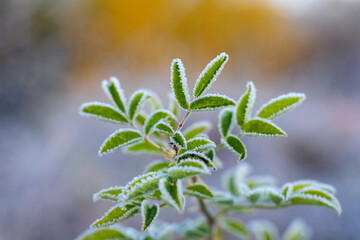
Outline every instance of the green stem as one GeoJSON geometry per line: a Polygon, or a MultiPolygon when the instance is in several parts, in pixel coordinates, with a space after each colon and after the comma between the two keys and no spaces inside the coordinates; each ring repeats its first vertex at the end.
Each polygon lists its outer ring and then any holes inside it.
{"type": "Polygon", "coordinates": [[[187,111],[186,115],[184,117],[181,122],[180,122],[178,126],[177,131],[181,130],[181,129],[183,126],[185,122],[189,116],[191,112],[189,111],[187,111]]]}
{"type": "Polygon", "coordinates": [[[225,146],[223,145],[225,144],[221,143],[220,144],[216,146],[215,151],[217,151],[221,149],[221,148],[225,146]]]}
{"type": "Polygon", "coordinates": [[[170,150],[165,149],[154,142],[147,136],[145,136],[144,141],[148,143],[156,148],[161,152],[165,154],[167,158],[171,159],[174,153],[170,150]]]}

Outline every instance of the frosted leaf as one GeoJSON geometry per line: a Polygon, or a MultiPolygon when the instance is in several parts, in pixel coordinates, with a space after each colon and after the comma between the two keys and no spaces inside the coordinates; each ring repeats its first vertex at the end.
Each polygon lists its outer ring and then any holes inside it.
{"type": "Polygon", "coordinates": [[[90,103],[86,103],[81,106],[79,111],[80,115],[87,117],[89,117],[100,120],[114,123],[118,123],[122,124],[128,122],[128,119],[120,112],[119,112],[114,108],[111,105],[103,103],[97,102],[88,102],[90,103]]]}
{"type": "Polygon", "coordinates": [[[167,175],[168,174],[158,171],[156,172],[149,172],[145,174],[136,177],[124,187],[123,193],[119,196],[119,201],[125,202],[153,192],[153,191],[157,189],[158,183],[160,179],[166,177],[167,175]]]}
{"type": "Polygon", "coordinates": [[[168,94],[169,102],[168,106],[168,110],[174,114],[178,119],[180,115],[180,108],[178,104],[177,105],[177,100],[175,98],[173,94],[168,94]]]}
{"type": "Polygon", "coordinates": [[[137,123],[141,126],[142,126],[144,125],[147,118],[147,117],[146,113],[142,112],[141,112],[139,113],[138,113],[135,119],[137,123]]]}
{"type": "Polygon", "coordinates": [[[229,219],[225,219],[220,222],[220,227],[224,230],[239,238],[244,239],[249,239],[250,237],[250,233],[246,226],[241,222],[237,220],[229,219]]]}
{"type": "Polygon", "coordinates": [[[177,119],[172,113],[168,111],[163,109],[159,109],[159,110],[154,111],[147,119],[144,126],[144,130],[146,135],[147,135],[151,132],[153,127],[161,120],[164,120],[177,121],[177,119]]]}
{"type": "Polygon", "coordinates": [[[102,199],[106,199],[114,201],[118,201],[118,197],[123,191],[123,187],[119,186],[113,186],[115,187],[106,188],[108,189],[103,189],[93,195],[93,201],[95,202],[102,199]]]}
{"type": "Polygon", "coordinates": [[[178,103],[184,110],[188,110],[189,108],[190,97],[189,92],[186,75],[185,73],[185,69],[181,60],[182,59],[174,59],[171,65],[171,84],[174,95],[178,103]]]}
{"type": "Polygon", "coordinates": [[[155,132],[166,134],[169,135],[173,135],[174,133],[173,127],[169,124],[163,121],[158,121],[160,122],[156,123],[153,129],[154,133],[155,132]]]}
{"type": "Polygon", "coordinates": [[[90,227],[90,228],[101,227],[112,225],[118,222],[120,222],[130,217],[139,212],[139,210],[137,206],[132,204],[127,204],[124,206],[122,206],[118,204],[108,210],[102,218],[96,220],[90,227]]]}
{"type": "Polygon", "coordinates": [[[274,187],[270,187],[266,186],[268,187],[260,187],[250,190],[247,194],[247,198],[253,203],[265,203],[270,201],[276,204],[280,204],[285,199],[283,195],[276,189],[274,187]]]}
{"type": "Polygon", "coordinates": [[[159,182],[158,186],[160,190],[162,200],[168,204],[176,209],[180,213],[182,213],[185,205],[185,199],[183,195],[181,180],[177,180],[176,182],[169,182],[164,178],[159,181],[159,182]]]}
{"type": "Polygon", "coordinates": [[[220,74],[229,57],[226,53],[222,53],[219,55],[210,62],[202,72],[196,82],[195,85],[193,93],[195,98],[199,97],[201,95],[207,91],[216,80],[217,78],[220,74]]]}
{"type": "Polygon", "coordinates": [[[276,182],[274,177],[269,175],[255,175],[248,177],[245,182],[251,188],[256,188],[262,186],[274,186],[276,182]]]}
{"type": "Polygon", "coordinates": [[[148,101],[150,104],[152,112],[153,111],[160,109],[164,108],[163,107],[162,103],[159,96],[154,92],[147,90],[147,91],[149,95],[149,101],[148,101]]]}
{"type": "Polygon", "coordinates": [[[200,121],[194,123],[187,128],[186,129],[184,132],[184,137],[188,140],[197,136],[200,134],[204,133],[208,133],[211,130],[212,126],[211,122],[207,121],[200,121]]]}
{"type": "Polygon", "coordinates": [[[241,126],[242,132],[243,130],[244,135],[249,136],[271,137],[280,136],[286,136],[286,133],[280,128],[272,122],[268,120],[264,119],[257,118],[253,118],[241,126]]]}
{"type": "Polygon", "coordinates": [[[222,137],[226,137],[232,129],[234,125],[235,121],[233,111],[233,109],[227,108],[229,109],[224,109],[220,112],[219,117],[219,119],[218,128],[222,136],[222,137]]]}
{"type": "Polygon", "coordinates": [[[147,142],[141,141],[131,145],[125,149],[125,152],[131,154],[141,154],[156,155],[161,156],[165,154],[161,152],[160,152],[158,148],[147,142]]]}
{"type": "Polygon", "coordinates": [[[225,140],[222,140],[222,141],[228,149],[229,149],[235,154],[239,156],[238,162],[239,161],[241,161],[245,159],[247,154],[245,146],[241,140],[237,137],[233,135],[228,135],[225,140]]]}
{"type": "Polygon", "coordinates": [[[237,123],[240,127],[250,119],[253,106],[255,101],[256,95],[256,89],[253,83],[254,82],[248,82],[247,85],[247,90],[240,98],[236,108],[236,117],[237,123]]]}
{"type": "Polygon", "coordinates": [[[268,119],[273,119],[293,109],[301,104],[306,98],[305,94],[299,93],[289,93],[280,96],[276,98],[272,99],[267,103],[262,106],[258,111],[256,115],[261,118],[268,119]]]}
{"type": "Polygon", "coordinates": [[[181,162],[176,165],[169,168],[168,171],[169,176],[179,179],[182,178],[186,178],[192,176],[203,174],[210,174],[210,170],[208,168],[205,163],[198,159],[194,159],[191,158],[183,160],[181,162]]]}
{"type": "Polygon", "coordinates": [[[340,215],[342,211],[339,203],[335,197],[334,197],[330,200],[324,197],[315,194],[297,193],[292,193],[288,199],[288,201],[295,205],[318,205],[327,207],[332,209],[336,211],[338,215],[340,215]]]}
{"type": "Polygon", "coordinates": [[[311,238],[312,232],[311,228],[302,220],[300,219],[296,219],[291,222],[291,223],[286,229],[281,239],[284,240],[310,240],[311,238]]]}
{"type": "Polygon", "coordinates": [[[120,111],[126,114],[126,100],[123,89],[121,88],[119,80],[115,77],[112,77],[108,80],[110,81],[104,80],[102,83],[102,87],[105,93],[112,102],[117,106],[120,111]]]}
{"type": "Polygon", "coordinates": [[[256,220],[251,222],[250,221],[249,227],[254,234],[256,240],[278,240],[279,238],[279,233],[277,227],[272,223],[266,220],[256,220]]]}
{"type": "Polygon", "coordinates": [[[106,227],[108,228],[92,229],[88,230],[75,239],[78,240],[109,240],[113,239],[115,240],[122,239],[127,237],[120,229],[112,227],[106,227]]]}
{"type": "Polygon", "coordinates": [[[145,173],[152,172],[160,171],[165,170],[169,167],[170,163],[171,162],[165,161],[155,161],[150,164],[150,165],[146,167],[145,173]]]}
{"type": "Polygon", "coordinates": [[[159,205],[157,204],[155,204],[150,208],[147,200],[144,200],[141,205],[142,223],[142,231],[145,231],[153,222],[157,217],[159,213],[160,209],[159,205]]]}
{"type": "Polygon", "coordinates": [[[212,141],[209,139],[202,137],[194,137],[186,142],[187,147],[186,148],[179,151],[179,154],[183,153],[186,151],[202,151],[216,147],[216,144],[212,141]]]}
{"type": "Polygon", "coordinates": [[[209,230],[207,224],[207,223],[204,218],[199,218],[197,219],[188,219],[183,222],[178,228],[178,232],[185,238],[183,239],[202,239],[209,238],[209,230]]]}
{"type": "Polygon", "coordinates": [[[170,137],[170,142],[175,145],[179,148],[186,148],[186,140],[182,133],[180,131],[176,131],[174,135],[170,137]]]}
{"type": "Polygon", "coordinates": [[[181,154],[177,157],[179,162],[180,162],[184,159],[193,158],[198,159],[202,161],[210,168],[215,170],[216,168],[214,164],[210,158],[209,158],[204,154],[199,152],[193,151],[188,151],[186,152],[181,154]]]}
{"type": "Polygon", "coordinates": [[[150,97],[150,94],[146,91],[141,90],[134,92],[130,98],[129,103],[128,109],[128,113],[130,120],[131,120],[135,119],[138,114],[142,109],[144,105],[146,100],[150,97]]]}
{"type": "Polygon", "coordinates": [[[324,190],[329,192],[330,193],[334,194],[336,193],[336,189],[331,185],[327,184],[314,180],[299,180],[291,183],[293,186],[293,191],[295,192],[303,188],[311,186],[315,186],[320,188],[324,190]]]}
{"type": "MultiPolygon", "coordinates": [[[[247,185],[245,185],[245,181],[245,180],[252,170],[252,168],[249,163],[243,162],[242,162],[233,169],[228,170],[224,175],[223,173],[223,184],[224,188],[228,190],[231,193],[236,196],[239,196],[241,193],[239,188],[240,184],[244,185],[248,189],[249,189],[247,185]]],[[[244,187],[243,185],[242,188],[244,187]]]]}
{"type": "Polygon", "coordinates": [[[110,153],[119,148],[132,144],[141,140],[142,139],[142,135],[140,131],[131,129],[122,129],[115,132],[108,137],[104,142],[100,148],[99,153],[100,156],[110,153]]]}
{"type": "Polygon", "coordinates": [[[212,111],[223,108],[231,106],[233,106],[236,104],[234,100],[224,95],[214,94],[207,94],[192,101],[190,105],[190,111],[193,112],[212,111]]]}
{"type": "Polygon", "coordinates": [[[213,194],[212,193],[205,185],[200,184],[197,184],[189,186],[185,189],[184,194],[187,195],[193,196],[198,198],[207,199],[213,198],[213,194]]]}
{"type": "MultiPolygon", "coordinates": [[[[170,240],[173,239],[173,233],[175,229],[175,228],[174,224],[171,224],[163,222],[159,223],[158,221],[155,223],[151,224],[147,231],[147,236],[151,237],[147,240],[170,240]]],[[[145,237],[146,240],[148,239],[145,237]]]]}

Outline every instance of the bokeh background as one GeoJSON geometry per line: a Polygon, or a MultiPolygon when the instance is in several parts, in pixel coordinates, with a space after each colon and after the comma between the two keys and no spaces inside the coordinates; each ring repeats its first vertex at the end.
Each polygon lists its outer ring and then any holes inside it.
{"type": "MultiPolygon", "coordinates": [[[[309,98],[301,107],[276,121],[288,134],[288,138],[266,139],[246,139],[249,155],[247,161],[253,165],[255,173],[275,175],[279,184],[302,178],[312,178],[331,183],[338,189],[338,196],[343,208],[343,214],[339,217],[328,209],[315,207],[298,207],[275,211],[260,211],[244,220],[261,217],[275,222],[282,230],[294,217],[301,217],[313,227],[313,239],[360,239],[360,43],[360,3],[356,0],[305,0],[299,1],[277,0],[132,0],[26,0],[0,0],[0,239],[53,240],[73,239],[89,226],[92,221],[101,216],[111,205],[107,202],[92,203],[92,194],[105,187],[126,184],[133,176],[141,173],[145,165],[155,157],[122,155],[121,151],[102,158],[97,157],[97,150],[102,141],[118,126],[82,118],[77,114],[80,103],[92,100],[107,101],[100,87],[101,81],[114,75],[119,78],[127,96],[139,88],[148,88],[159,93],[164,102],[169,91],[169,69],[172,58],[178,57],[183,59],[191,87],[210,59],[224,51],[230,55],[230,60],[212,90],[237,98],[245,89],[246,80],[254,81],[258,90],[257,107],[272,97],[291,91],[305,92],[309,98]]],[[[220,153],[227,169],[237,164],[233,156],[226,151],[220,153]]],[[[177,221],[183,218],[170,209],[161,213],[161,218],[170,221],[177,221]]],[[[186,123],[203,118],[210,119],[216,127],[216,112],[203,115],[196,114],[186,123]]],[[[207,179],[218,187],[220,171],[207,179]]],[[[139,226],[139,219],[135,218],[123,223],[128,226],[139,226]]],[[[218,140],[219,135],[215,128],[211,135],[218,140]]],[[[195,215],[189,209],[185,215],[195,215]]]]}

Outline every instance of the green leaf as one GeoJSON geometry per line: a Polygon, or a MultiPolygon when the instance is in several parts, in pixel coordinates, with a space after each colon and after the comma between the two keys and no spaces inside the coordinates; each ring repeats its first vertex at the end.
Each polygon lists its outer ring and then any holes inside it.
{"type": "Polygon", "coordinates": [[[241,126],[248,121],[251,116],[252,109],[255,101],[256,95],[256,89],[253,83],[248,81],[247,86],[247,91],[241,96],[237,105],[236,112],[236,117],[237,123],[240,127],[241,126]]]}
{"type": "Polygon", "coordinates": [[[120,111],[126,114],[126,107],[125,109],[126,100],[123,89],[122,89],[119,81],[116,77],[112,77],[108,80],[110,81],[104,80],[102,83],[102,87],[104,91],[110,100],[118,107],[120,111]]]}
{"type": "Polygon", "coordinates": [[[226,147],[230,150],[237,155],[239,155],[239,157],[238,161],[244,160],[246,158],[247,152],[246,154],[246,149],[244,145],[241,140],[237,137],[233,135],[230,135],[226,137],[225,141],[223,141],[226,147]]]}
{"type": "Polygon", "coordinates": [[[268,221],[264,220],[255,220],[257,221],[253,221],[248,225],[250,225],[250,229],[254,232],[255,238],[257,240],[277,240],[279,239],[279,235],[277,227],[272,223],[268,221]]]}
{"type": "Polygon", "coordinates": [[[289,93],[280,96],[276,98],[272,99],[267,103],[262,106],[257,112],[257,116],[264,119],[273,119],[293,109],[301,104],[306,98],[305,94],[299,93],[289,93]]]}
{"type": "Polygon", "coordinates": [[[133,94],[130,98],[128,109],[128,113],[130,120],[132,120],[136,118],[136,117],[142,109],[146,100],[150,97],[150,94],[148,92],[141,90],[133,93],[133,94]]]}
{"type": "Polygon", "coordinates": [[[295,205],[318,205],[327,207],[332,209],[336,211],[338,215],[340,215],[342,211],[339,203],[337,199],[329,193],[327,198],[321,196],[317,194],[298,193],[294,193],[289,196],[288,201],[295,205]],[[331,198],[329,200],[328,196],[329,197],[331,198]]]}
{"type": "Polygon", "coordinates": [[[119,204],[113,207],[107,212],[105,214],[102,218],[96,220],[90,227],[90,228],[101,227],[112,225],[118,222],[120,222],[129,218],[135,214],[139,212],[139,210],[137,206],[132,204],[126,204],[124,207],[119,204]]]}
{"type": "Polygon", "coordinates": [[[130,145],[132,146],[127,147],[125,151],[126,153],[135,154],[141,154],[158,155],[160,156],[165,155],[161,152],[160,152],[158,148],[147,142],[142,141],[138,141],[140,142],[130,145]]]}
{"type": "Polygon", "coordinates": [[[282,237],[282,240],[308,240],[310,239],[312,234],[310,233],[312,232],[310,228],[303,220],[299,219],[296,219],[291,222],[291,223],[287,228],[284,233],[282,237]]]}
{"type": "Polygon", "coordinates": [[[115,202],[118,201],[118,197],[123,191],[123,187],[117,186],[113,187],[112,187],[105,189],[103,189],[93,195],[93,201],[95,202],[99,200],[104,199],[115,201],[115,202]]]}
{"type": "Polygon", "coordinates": [[[169,168],[168,171],[169,176],[177,179],[186,178],[192,176],[203,174],[210,174],[210,170],[208,168],[205,163],[198,159],[194,159],[190,158],[188,159],[182,160],[181,162],[176,165],[169,168]]]}
{"type": "Polygon", "coordinates": [[[128,122],[127,118],[123,114],[119,112],[110,105],[98,102],[89,102],[91,103],[86,103],[81,106],[80,109],[79,113],[83,116],[94,118],[96,119],[114,123],[120,123],[120,124],[128,122]]]}
{"type": "Polygon", "coordinates": [[[174,135],[170,137],[170,142],[175,145],[179,148],[186,148],[186,140],[182,133],[180,131],[176,131],[174,135]]]}
{"type": "Polygon", "coordinates": [[[154,172],[158,171],[165,170],[169,167],[170,163],[171,162],[165,161],[155,161],[153,162],[146,168],[145,173],[150,172],[154,172]]]}
{"type": "Polygon", "coordinates": [[[154,133],[155,132],[166,134],[169,135],[173,135],[174,133],[173,127],[169,124],[163,121],[158,121],[160,122],[156,123],[153,129],[154,133]]]}
{"type": "Polygon", "coordinates": [[[212,141],[209,139],[202,137],[194,137],[186,142],[187,147],[185,148],[187,149],[181,149],[179,152],[179,154],[181,154],[187,151],[199,151],[199,152],[216,147],[216,144],[212,141]]]}
{"type": "Polygon", "coordinates": [[[168,107],[169,111],[173,113],[178,119],[180,115],[180,108],[178,104],[177,105],[177,100],[175,98],[172,94],[167,95],[169,96],[169,103],[168,107]]]}
{"type": "Polygon", "coordinates": [[[155,172],[149,172],[145,174],[136,177],[124,187],[123,193],[119,196],[119,201],[121,201],[125,202],[145,195],[151,193],[157,189],[159,180],[162,178],[167,177],[167,174],[159,171],[155,172]]]}
{"type": "Polygon", "coordinates": [[[113,239],[116,240],[123,239],[127,238],[127,236],[119,230],[115,228],[102,228],[100,229],[95,229],[89,230],[84,233],[77,238],[75,239],[78,240],[109,240],[113,239]]]}
{"type": "Polygon", "coordinates": [[[189,126],[184,132],[184,137],[188,140],[197,136],[200,134],[204,133],[208,133],[211,130],[212,126],[211,122],[207,121],[198,121],[200,122],[196,122],[189,126]]]}
{"type": "Polygon", "coordinates": [[[190,110],[191,112],[212,111],[223,108],[231,106],[233,106],[236,104],[234,100],[226,96],[217,94],[208,94],[206,95],[198,98],[192,101],[190,105],[190,110]]]}
{"type": "Polygon", "coordinates": [[[304,188],[312,186],[320,188],[330,193],[334,194],[336,193],[336,189],[332,186],[328,184],[323,183],[315,180],[300,180],[289,183],[290,185],[291,183],[293,190],[291,191],[296,192],[304,188]]]}
{"type": "Polygon", "coordinates": [[[179,227],[179,231],[184,237],[184,239],[202,239],[209,238],[210,235],[208,226],[206,220],[202,218],[197,218],[199,219],[188,219],[182,223],[179,227]]]}
{"type": "Polygon", "coordinates": [[[127,146],[134,143],[139,141],[142,139],[142,135],[140,131],[131,129],[122,129],[115,132],[108,137],[104,142],[100,148],[99,153],[100,156],[107,154],[121,147],[127,146]]]}
{"type": "Polygon", "coordinates": [[[171,65],[171,84],[173,91],[175,97],[178,103],[183,109],[188,110],[189,108],[189,104],[190,100],[189,91],[187,83],[187,80],[184,67],[182,62],[181,59],[174,59],[171,65]]]}
{"type": "Polygon", "coordinates": [[[267,186],[263,186],[265,187],[260,187],[250,190],[247,194],[247,198],[253,203],[263,203],[272,202],[278,205],[278,204],[282,203],[285,198],[284,197],[278,190],[273,187],[267,186]]]}
{"type": "Polygon", "coordinates": [[[246,226],[240,222],[236,220],[229,219],[225,219],[220,222],[220,227],[224,230],[228,232],[237,237],[244,239],[249,239],[250,237],[250,233],[246,226]]]}
{"type": "Polygon", "coordinates": [[[163,109],[159,109],[159,110],[154,111],[147,119],[144,126],[144,130],[146,135],[147,135],[151,132],[153,127],[161,120],[165,120],[169,119],[170,120],[177,121],[177,119],[172,113],[168,111],[163,109]]]}
{"type": "Polygon", "coordinates": [[[223,137],[226,137],[228,134],[232,129],[234,125],[234,118],[233,109],[231,109],[227,108],[229,109],[224,109],[220,112],[219,117],[219,124],[218,126],[219,130],[223,137]]]}
{"type": "Polygon", "coordinates": [[[219,55],[210,62],[202,72],[197,80],[195,84],[194,91],[194,97],[197,98],[210,88],[212,84],[216,81],[217,78],[220,74],[224,66],[228,60],[228,56],[226,53],[222,53],[219,55]]]}
{"type": "Polygon", "coordinates": [[[142,221],[142,231],[145,231],[157,217],[159,213],[160,209],[159,205],[157,204],[155,204],[150,208],[147,200],[144,200],[141,205],[142,221]]]}
{"type": "Polygon", "coordinates": [[[136,122],[142,126],[144,125],[147,118],[146,113],[142,112],[140,112],[139,114],[138,112],[138,116],[137,114],[135,121],[136,119],[136,122]]]}
{"type": "Polygon", "coordinates": [[[177,180],[176,182],[169,182],[164,178],[159,181],[159,188],[161,193],[161,197],[163,200],[165,202],[176,209],[181,214],[183,210],[185,205],[185,199],[183,195],[181,180],[177,180]]]}
{"type": "Polygon", "coordinates": [[[208,199],[213,198],[213,195],[211,191],[205,186],[201,184],[196,184],[187,187],[184,192],[185,195],[188,195],[203,199],[208,199]]]}
{"type": "Polygon", "coordinates": [[[232,194],[236,196],[243,195],[247,194],[242,192],[241,193],[240,184],[241,184],[248,188],[245,184],[245,180],[251,172],[252,170],[251,165],[245,162],[242,162],[233,169],[230,169],[227,173],[222,176],[224,176],[223,181],[224,188],[226,189],[232,194]]]}
{"type": "Polygon", "coordinates": [[[151,111],[155,111],[156,110],[161,109],[163,108],[162,103],[159,96],[154,92],[147,90],[149,95],[149,102],[151,106],[151,111]]]}
{"type": "Polygon", "coordinates": [[[256,118],[254,118],[243,124],[241,128],[245,135],[248,136],[256,136],[267,137],[282,136],[286,136],[286,133],[280,128],[273,123],[268,120],[264,119],[256,118]]]}
{"type": "Polygon", "coordinates": [[[180,162],[185,159],[192,158],[200,160],[205,163],[208,167],[215,170],[216,168],[212,160],[204,154],[199,152],[193,151],[186,151],[186,152],[179,155],[178,157],[178,161],[180,162]]]}

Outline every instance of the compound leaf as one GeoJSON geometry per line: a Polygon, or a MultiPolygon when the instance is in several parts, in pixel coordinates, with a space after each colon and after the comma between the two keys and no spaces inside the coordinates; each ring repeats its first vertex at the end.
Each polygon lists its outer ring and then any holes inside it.
{"type": "Polygon", "coordinates": [[[229,219],[225,219],[220,222],[220,227],[224,230],[232,234],[233,235],[242,239],[249,239],[250,237],[250,233],[246,226],[240,222],[236,220],[229,219]]]}
{"type": "Polygon", "coordinates": [[[148,135],[152,130],[152,129],[160,120],[164,120],[168,119],[170,120],[177,121],[177,119],[170,111],[162,109],[160,109],[155,111],[147,118],[147,119],[144,126],[144,130],[146,135],[148,135]]]}
{"type": "Polygon", "coordinates": [[[256,89],[253,83],[248,81],[247,86],[247,91],[240,97],[236,110],[236,117],[237,123],[240,127],[241,126],[248,121],[248,120],[251,116],[252,109],[255,101],[256,95],[256,89]]]}
{"type": "Polygon", "coordinates": [[[207,149],[214,148],[216,147],[216,144],[212,141],[209,139],[202,137],[194,137],[186,142],[187,148],[186,146],[186,150],[185,149],[180,151],[179,154],[186,152],[184,151],[203,151],[207,149]]]}
{"type": "Polygon", "coordinates": [[[193,196],[198,198],[207,199],[213,198],[213,195],[211,191],[205,186],[201,184],[197,184],[189,186],[185,189],[184,194],[187,195],[193,196]]]}
{"type": "Polygon", "coordinates": [[[200,122],[196,122],[189,126],[184,132],[184,137],[188,140],[195,137],[200,134],[209,132],[211,130],[212,126],[211,122],[207,121],[198,121],[200,122]]]}
{"type": "Polygon", "coordinates": [[[142,231],[145,231],[157,217],[159,213],[160,209],[159,205],[157,204],[155,204],[150,208],[147,200],[144,200],[141,205],[142,221],[142,231]]]}
{"type": "Polygon", "coordinates": [[[176,165],[169,168],[168,171],[169,176],[175,178],[179,179],[202,174],[210,174],[210,171],[204,162],[198,159],[194,159],[190,158],[188,159],[182,160],[181,162],[176,165]]]}
{"type": "Polygon", "coordinates": [[[207,94],[192,101],[190,105],[190,110],[191,112],[212,111],[223,108],[231,106],[233,106],[236,104],[234,100],[226,96],[217,94],[207,94]]]}
{"type": "Polygon", "coordinates": [[[95,202],[101,199],[105,199],[114,201],[118,201],[118,197],[123,191],[123,187],[119,186],[114,186],[116,187],[112,187],[105,189],[103,189],[93,195],[93,201],[95,202]]]}
{"type": "Polygon", "coordinates": [[[187,144],[186,146],[186,140],[182,133],[180,131],[176,131],[173,137],[172,135],[170,138],[171,143],[175,144],[177,147],[182,148],[186,148],[187,144]]]}
{"type": "Polygon", "coordinates": [[[306,98],[305,94],[299,93],[289,93],[280,96],[276,98],[272,99],[267,103],[265,104],[258,110],[257,115],[258,117],[266,119],[273,119],[293,109],[301,104],[306,98]]]}
{"type": "Polygon", "coordinates": [[[109,122],[116,123],[127,123],[128,119],[123,114],[119,112],[110,105],[98,102],[89,102],[91,103],[86,103],[81,106],[79,111],[82,116],[90,117],[93,118],[109,122]]]}
{"type": "Polygon", "coordinates": [[[173,206],[181,214],[183,210],[185,205],[185,199],[183,195],[181,180],[177,180],[176,182],[169,182],[164,178],[159,181],[159,185],[158,186],[160,190],[162,200],[171,206],[173,206]]]}
{"type": "Polygon", "coordinates": [[[239,155],[239,161],[243,160],[246,158],[247,152],[246,154],[246,149],[244,145],[241,140],[237,137],[233,135],[230,135],[226,137],[225,141],[223,141],[226,147],[231,150],[231,151],[237,155],[239,155]]]}
{"type": "Polygon", "coordinates": [[[277,136],[286,136],[286,134],[283,130],[273,123],[268,120],[264,119],[257,118],[253,118],[241,126],[241,128],[245,135],[250,136],[272,137],[277,136]]]}
{"type": "Polygon", "coordinates": [[[139,141],[142,139],[142,135],[140,131],[131,129],[122,129],[115,132],[108,137],[104,142],[100,148],[99,153],[100,156],[112,152],[117,149],[121,147],[130,145],[139,141]]]}
{"type": "Polygon", "coordinates": [[[226,53],[222,53],[219,55],[210,62],[202,72],[197,80],[195,84],[194,91],[194,97],[197,98],[210,88],[213,83],[214,83],[221,72],[224,66],[228,60],[228,56],[226,53]]]}
{"type": "Polygon", "coordinates": [[[116,240],[123,239],[127,238],[127,236],[119,230],[115,228],[101,228],[99,229],[92,229],[87,231],[76,239],[77,240],[109,240],[113,239],[116,240]]]}
{"type": "Polygon", "coordinates": [[[200,152],[192,151],[186,151],[178,156],[178,161],[180,162],[185,159],[192,158],[200,160],[206,164],[209,168],[216,169],[216,168],[212,160],[204,154],[200,152]]]}
{"type": "Polygon", "coordinates": [[[190,97],[189,94],[189,89],[187,84],[187,80],[185,72],[185,69],[181,60],[182,59],[174,59],[171,65],[171,84],[173,91],[175,97],[178,103],[183,109],[188,110],[189,108],[190,97]]]}
{"type": "Polygon", "coordinates": [[[116,77],[112,77],[108,80],[110,81],[104,80],[102,83],[102,87],[105,93],[108,97],[118,108],[121,112],[126,113],[126,109],[125,104],[126,106],[126,100],[123,89],[122,89],[119,81],[116,77]]]}
{"type": "Polygon", "coordinates": [[[219,123],[218,127],[220,132],[223,137],[226,137],[233,127],[234,125],[234,117],[233,110],[228,108],[229,109],[224,109],[220,112],[219,117],[219,123]]]}
{"type": "Polygon", "coordinates": [[[155,132],[166,134],[169,135],[173,135],[174,133],[173,127],[169,124],[163,121],[158,121],[160,122],[156,123],[153,129],[154,133],[155,132]]]}
{"type": "Polygon", "coordinates": [[[132,120],[136,118],[136,117],[142,109],[146,100],[150,97],[150,94],[148,92],[141,90],[134,92],[132,96],[130,97],[128,109],[128,113],[130,120],[132,120]]]}

